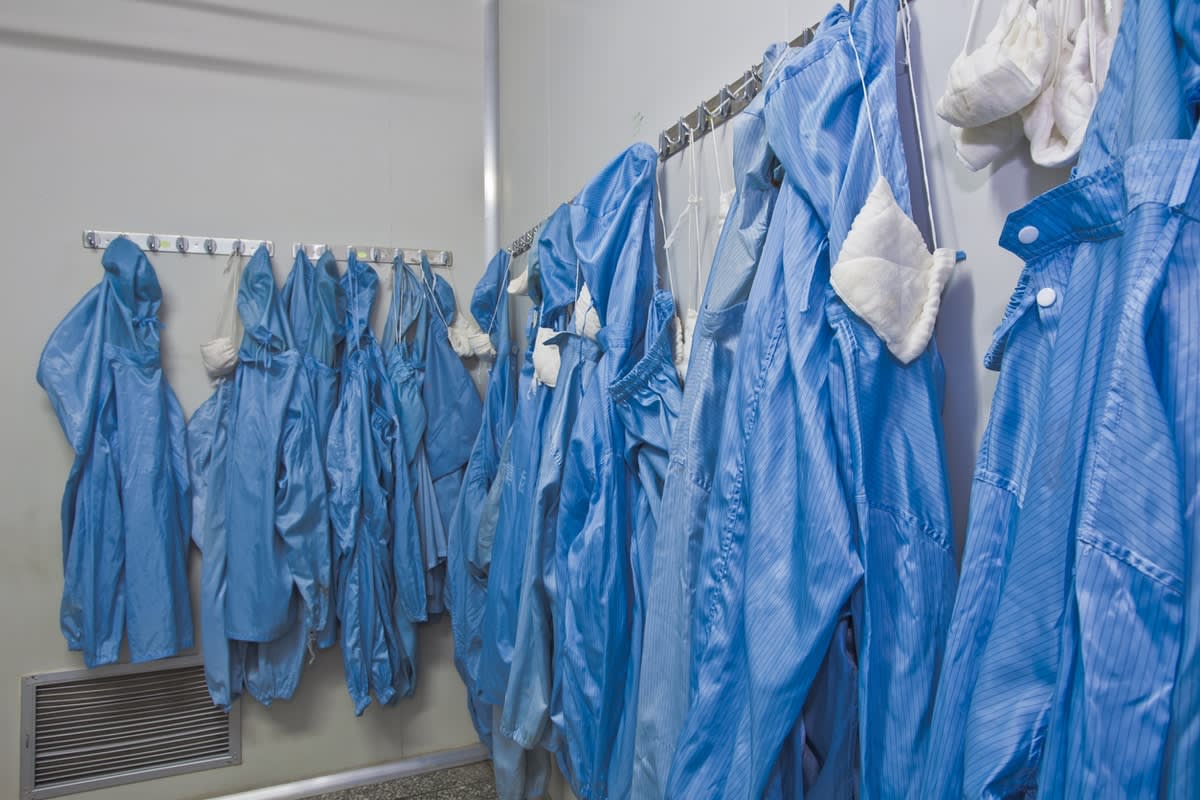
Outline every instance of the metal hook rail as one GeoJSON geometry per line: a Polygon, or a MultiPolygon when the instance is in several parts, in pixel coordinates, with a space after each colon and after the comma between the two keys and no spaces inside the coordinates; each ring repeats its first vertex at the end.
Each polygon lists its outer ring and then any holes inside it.
{"type": "Polygon", "coordinates": [[[293,256],[302,249],[310,259],[315,260],[327,251],[332,253],[338,261],[346,261],[353,252],[357,260],[377,264],[391,264],[398,256],[406,264],[413,266],[420,266],[423,253],[433,268],[450,269],[453,264],[453,253],[449,250],[417,249],[392,246],[334,245],[319,243],[294,243],[292,248],[293,256]]]}
{"type": "MultiPolygon", "coordinates": [[[[760,62],[752,66],[737,79],[721,87],[719,91],[706,101],[700,103],[694,111],[682,117],[673,125],[662,131],[659,136],[659,159],[664,161],[684,150],[691,144],[731,120],[747,107],[762,90],[764,82],[768,76],[764,74],[764,64],[760,62]]],[[[807,29],[789,43],[790,47],[799,48],[811,43],[820,24],[807,29]]]]}
{"type": "MultiPolygon", "coordinates": [[[[697,105],[695,110],[682,117],[673,125],[662,131],[659,136],[659,159],[664,161],[684,150],[691,144],[732,119],[749,105],[756,95],[762,91],[764,82],[769,76],[764,73],[764,64],[760,62],[752,66],[739,78],[723,86],[715,95],[697,105]]],[[[535,240],[539,224],[520,236],[507,248],[511,255],[516,256],[528,251],[535,240]]],[[[798,48],[809,46],[821,24],[817,23],[806,29],[789,43],[789,47],[798,48]]],[[[910,4],[915,0],[898,0],[898,8],[910,4]]],[[[854,0],[848,0],[845,7],[852,12],[855,5],[854,0]]]]}
{"type": "Polygon", "coordinates": [[[511,256],[515,257],[523,254],[530,250],[537,238],[538,232],[541,227],[541,223],[538,223],[517,238],[507,249],[511,256]]]}
{"type": "Polygon", "coordinates": [[[84,247],[91,249],[106,249],[116,238],[125,237],[144,250],[155,253],[172,252],[183,254],[234,255],[247,255],[252,253],[261,245],[265,245],[270,254],[274,255],[274,243],[270,240],[251,238],[239,238],[139,233],[88,229],[83,232],[82,240],[84,247]]]}

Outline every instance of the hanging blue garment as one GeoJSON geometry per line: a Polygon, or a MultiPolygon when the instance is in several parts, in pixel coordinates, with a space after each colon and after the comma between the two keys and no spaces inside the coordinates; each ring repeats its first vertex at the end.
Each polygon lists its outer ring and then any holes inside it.
{"type": "MultiPolygon", "coordinates": [[[[501,463],[497,480],[502,482],[495,514],[496,529],[482,532],[489,550],[487,603],[483,623],[483,648],[480,665],[481,696],[492,706],[502,707],[509,682],[513,642],[519,611],[520,590],[531,509],[531,490],[541,455],[541,432],[550,407],[552,388],[535,379],[533,358],[537,328],[546,324],[541,314],[541,273],[560,269],[556,262],[541,259],[549,254],[538,242],[528,257],[530,296],[535,305],[530,314],[524,357],[518,380],[516,412],[508,443],[508,459],[501,463]]],[[[567,222],[566,212],[561,209],[543,227],[541,236],[544,240],[567,222]]]]}
{"type": "MultiPolygon", "coordinates": [[[[557,700],[554,658],[562,634],[559,622],[556,555],[558,512],[564,456],[584,392],[595,383],[594,372],[602,351],[594,339],[576,332],[561,332],[543,340],[541,347],[554,350],[558,357],[557,367],[551,370],[554,384],[546,419],[541,427],[538,465],[530,486],[531,505],[517,594],[510,676],[499,717],[501,734],[524,750],[535,753],[526,760],[536,764],[548,759],[547,752],[561,750],[552,717],[561,720],[561,709],[557,700]]],[[[543,263],[560,265],[553,269],[541,268],[541,310],[546,320],[557,320],[575,303],[575,283],[567,283],[573,273],[578,275],[567,207],[563,205],[542,230],[538,245],[543,263]]],[[[568,330],[581,328],[585,311],[568,324],[568,330]]],[[[534,786],[526,786],[526,795],[533,796],[534,786]]],[[[503,764],[497,759],[497,773],[503,764]]]]}
{"type": "MultiPolygon", "coordinates": [[[[407,490],[407,462],[393,463],[400,426],[382,352],[368,323],[379,280],[372,268],[350,255],[347,273],[340,281],[350,304],[341,397],[332,421],[327,466],[330,490],[330,513],[336,541],[337,611],[345,675],[357,716],[366,709],[372,693],[381,705],[412,692],[415,682],[415,624],[396,614],[396,577],[393,561],[393,543],[396,537],[413,538],[410,531],[395,531],[390,507],[397,486],[407,490]]],[[[411,491],[398,493],[400,503],[410,503],[411,491]]]]}
{"type": "Polygon", "coordinates": [[[583,394],[595,386],[595,370],[602,352],[595,340],[572,332],[563,332],[546,341],[559,350],[561,362],[542,438],[539,468],[531,487],[532,507],[521,584],[509,682],[501,715],[501,731],[525,750],[541,748],[557,752],[560,748],[552,715],[562,719],[555,694],[554,656],[560,646],[561,628],[557,624],[559,601],[556,554],[558,514],[564,458],[583,394]]]}
{"type": "Polygon", "coordinates": [[[392,294],[384,332],[385,361],[396,400],[397,415],[401,427],[396,442],[396,463],[407,463],[412,501],[407,504],[395,503],[394,507],[411,509],[417,535],[409,542],[398,541],[394,550],[394,563],[404,607],[415,612],[414,621],[422,621],[441,610],[442,595],[439,576],[446,550],[446,533],[433,484],[425,443],[428,416],[422,394],[425,377],[428,327],[428,297],[421,280],[398,257],[393,264],[392,294]],[[419,589],[422,595],[418,598],[411,596],[419,589]]]}
{"type": "Polygon", "coordinates": [[[229,447],[226,520],[228,545],[225,623],[227,637],[250,642],[272,642],[299,623],[314,631],[324,629],[330,603],[330,561],[326,493],[315,412],[301,353],[296,350],[284,309],[278,300],[268,251],[261,245],[246,267],[238,296],[238,307],[246,332],[240,349],[229,447]]]}
{"type": "Polygon", "coordinates": [[[984,363],[1001,372],[976,469],[963,570],[933,723],[939,734],[931,747],[925,782],[926,796],[1187,797],[1195,795],[1200,744],[1195,574],[1198,533],[1194,502],[1200,478],[1196,405],[1195,309],[1200,306],[1197,275],[1200,141],[1195,135],[1196,54],[1200,44],[1200,11],[1194,3],[1128,0],[1114,50],[1112,64],[1072,179],[1009,215],[1000,242],[1027,262],[984,363]]]}
{"type": "MultiPolygon", "coordinates": [[[[895,103],[895,6],[872,0],[857,3],[851,15],[836,7],[767,93],[765,108],[768,140],[786,171],[748,302],[728,398],[696,589],[692,679],[694,695],[668,779],[667,797],[755,798],[809,768],[790,763],[807,750],[796,740],[798,723],[821,710],[812,693],[821,687],[823,669],[844,667],[845,657],[832,657],[851,631],[857,663],[857,719],[844,717],[840,724],[858,727],[861,798],[913,797],[926,742],[937,671],[954,591],[955,571],[940,422],[942,367],[933,345],[908,365],[900,364],[868,325],[849,311],[830,287],[830,268],[881,170],[903,209],[909,202],[895,103]],[[863,98],[867,84],[873,120],[863,98]]],[[[831,740],[844,742],[853,735],[835,728],[824,732],[831,740]]]]}
{"type": "Polygon", "coordinates": [[[206,371],[216,382],[214,393],[195,411],[187,427],[189,459],[193,486],[193,540],[201,553],[200,611],[202,647],[207,684],[214,704],[226,709],[247,689],[264,705],[291,696],[297,686],[306,647],[307,629],[294,625],[283,637],[269,643],[252,643],[230,640],[225,634],[226,566],[228,550],[226,518],[229,434],[234,414],[238,352],[240,329],[232,320],[237,316],[237,300],[243,272],[240,268],[230,275],[230,284],[218,336],[200,347],[206,371]]]}
{"type": "MultiPolygon", "coordinates": [[[[427,295],[427,303],[432,312],[429,316],[422,397],[426,411],[425,445],[431,478],[443,529],[448,531],[472,448],[482,423],[483,406],[479,393],[468,371],[449,341],[449,329],[456,317],[456,302],[452,288],[444,278],[434,275],[426,256],[422,253],[421,280],[427,295]]],[[[447,608],[446,566],[448,533],[439,543],[431,595],[436,601],[434,610],[439,612],[447,608]]]]}
{"type": "Polygon", "coordinates": [[[60,321],[42,352],[36,379],[46,391],[74,455],[61,506],[64,584],[59,622],[70,649],[81,652],[89,668],[118,661],[122,638],[127,636],[131,660],[140,662],[168,657],[192,646],[193,634],[186,568],[191,516],[183,413],[161,370],[157,313],[163,296],[153,268],[136,245],[118,237],[102,255],[104,278],[60,321]]]}
{"type": "Polygon", "coordinates": [[[238,646],[230,643],[225,634],[224,620],[227,548],[224,498],[226,473],[225,464],[235,391],[234,380],[220,379],[213,394],[194,412],[187,426],[187,441],[190,471],[193,486],[192,537],[201,554],[200,605],[201,648],[204,658],[206,682],[213,703],[227,710],[241,694],[245,682],[242,652],[238,646]]]}
{"type": "Polygon", "coordinates": [[[534,359],[538,329],[556,329],[565,322],[569,296],[562,289],[576,272],[567,207],[561,205],[541,229],[539,239],[528,258],[528,287],[534,306],[530,311],[524,358],[519,376],[516,413],[498,473],[493,504],[485,508],[486,521],[481,527],[478,560],[487,565],[488,589],[483,621],[479,681],[480,697],[493,708],[493,758],[498,793],[503,800],[542,796],[549,776],[549,755],[544,750],[527,746],[525,738],[506,726],[502,716],[506,695],[527,676],[512,672],[534,497],[532,493],[542,457],[542,442],[555,390],[536,378],[534,359]]]}
{"type": "MultiPolygon", "coordinates": [[[[734,364],[743,315],[778,189],[773,179],[779,164],[768,144],[763,113],[765,94],[761,93],[733,120],[733,166],[736,190],[716,250],[692,344],[692,351],[663,490],[662,515],[652,546],[652,575],[647,591],[644,641],[655,650],[655,657],[641,662],[632,796],[638,800],[663,798],[667,775],[689,701],[688,678],[691,649],[692,596],[708,499],[715,469],[725,398],[734,364]]],[[[797,51],[775,44],[764,53],[763,68],[769,76],[791,61],[797,51]]]]}
{"type": "MultiPolygon", "coordinates": [[[[289,320],[298,348],[304,355],[305,366],[313,394],[314,407],[317,417],[319,447],[324,458],[332,417],[338,401],[338,367],[340,359],[340,344],[345,336],[346,298],[339,280],[336,260],[331,252],[325,251],[314,266],[301,248],[296,254],[292,269],[281,292],[281,300],[287,310],[289,320]]],[[[317,644],[323,648],[330,648],[336,640],[336,615],[330,614],[326,629],[317,633],[317,644]]],[[[336,597],[336,585],[330,589],[336,597]]]]}
{"type": "Polygon", "coordinates": [[[511,255],[502,249],[490,261],[474,291],[471,307],[473,317],[490,338],[496,354],[489,372],[480,429],[473,446],[448,532],[447,587],[455,647],[455,665],[467,688],[468,709],[480,739],[490,746],[492,709],[477,694],[483,618],[486,607],[487,576],[474,566],[483,509],[490,489],[498,474],[501,452],[515,413],[516,397],[517,357],[511,337],[507,285],[510,278],[511,255]]]}
{"type": "MultiPolygon", "coordinates": [[[[609,791],[619,791],[618,796],[628,796],[632,782],[640,667],[643,661],[643,634],[646,617],[646,598],[651,577],[653,545],[661,515],[662,494],[669,458],[669,448],[682,397],[672,353],[675,307],[670,291],[657,291],[650,309],[644,355],[630,370],[616,378],[610,386],[614,413],[623,433],[623,465],[630,479],[628,518],[631,533],[630,564],[633,583],[633,609],[631,650],[618,751],[613,754],[613,765],[609,775],[609,791]]],[[[652,644],[647,656],[654,659],[658,647],[652,644]]]]}
{"type": "Polygon", "coordinates": [[[625,797],[629,794],[636,694],[636,620],[642,616],[634,582],[643,582],[637,550],[642,534],[633,530],[647,494],[636,449],[629,450],[630,437],[651,432],[630,426],[628,416],[615,405],[632,401],[645,390],[648,410],[660,403],[677,408],[678,398],[670,399],[672,381],[664,382],[657,343],[661,335],[658,308],[653,302],[658,277],[654,259],[654,194],[657,153],[647,145],[634,145],[603,169],[570,205],[572,235],[580,273],[593,298],[601,326],[597,339],[604,352],[596,366],[594,387],[584,392],[564,459],[556,551],[556,571],[562,639],[555,660],[562,706],[559,763],[579,798],[625,797]]]}

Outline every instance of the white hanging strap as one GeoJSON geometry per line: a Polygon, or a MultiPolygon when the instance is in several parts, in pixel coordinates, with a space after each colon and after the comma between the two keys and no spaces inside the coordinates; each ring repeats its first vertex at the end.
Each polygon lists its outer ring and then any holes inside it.
{"type": "Polygon", "coordinates": [[[874,126],[872,109],[869,97],[869,93],[865,78],[865,74],[853,36],[853,29],[848,34],[861,84],[864,91],[864,101],[878,174],[882,177],[883,173],[882,159],[874,126]]]}
{"type": "Polygon", "coordinates": [[[1084,13],[1087,19],[1089,42],[1089,71],[1092,85],[1098,84],[1095,15],[1095,3],[1090,0],[1085,0],[1084,5],[1084,13]]]}
{"type": "Polygon", "coordinates": [[[668,233],[665,229],[665,219],[662,206],[661,181],[657,187],[659,204],[660,220],[664,227],[665,239],[663,244],[664,254],[667,260],[668,276],[669,284],[672,295],[678,304],[679,298],[674,284],[673,273],[673,268],[670,257],[670,252],[682,224],[699,201],[695,194],[690,194],[687,203],[676,219],[674,225],[668,233]]]}
{"type": "Polygon", "coordinates": [[[965,37],[961,51],[964,55],[968,52],[980,14],[982,4],[982,0],[974,0],[971,10],[965,37]]]}
{"type": "Polygon", "coordinates": [[[723,197],[725,192],[725,187],[721,165],[721,160],[718,153],[717,138],[715,129],[711,138],[712,144],[711,150],[717,178],[719,195],[723,197]]]}
{"type": "Polygon", "coordinates": [[[918,150],[922,174],[933,249],[938,249],[938,238],[934,216],[923,138],[920,106],[915,86],[914,65],[911,54],[911,9],[908,0],[901,0],[902,16],[901,16],[909,85],[913,106],[915,127],[917,136],[918,150]]]}
{"type": "Polygon", "coordinates": [[[437,315],[443,323],[448,335],[451,327],[449,322],[441,309],[436,290],[436,279],[431,283],[423,268],[422,273],[422,280],[428,292],[428,298],[427,302],[433,307],[437,315]]]}
{"type": "MultiPolygon", "coordinates": [[[[658,211],[664,235],[663,248],[668,277],[668,283],[672,296],[677,299],[673,276],[673,268],[671,263],[670,250],[682,216],[677,220],[674,228],[668,233],[666,225],[662,189],[663,176],[666,167],[660,167],[656,176],[656,191],[658,211]]],[[[576,297],[578,297],[578,271],[577,269],[576,288],[576,297]]]]}
{"type": "Polygon", "coordinates": [[[700,216],[699,212],[700,192],[694,131],[689,131],[690,144],[689,187],[688,208],[692,212],[693,226],[693,240],[695,271],[695,278],[693,299],[698,298],[700,293],[702,265],[701,251],[700,216]]]}
{"type": "Polygon", "coordinates": [[[781,51],[772,66],[771,70],[761,84],[761,90],[765,90],[771,83],[773,79],[782,67],[785,61],[784,55],[781,51]]]}

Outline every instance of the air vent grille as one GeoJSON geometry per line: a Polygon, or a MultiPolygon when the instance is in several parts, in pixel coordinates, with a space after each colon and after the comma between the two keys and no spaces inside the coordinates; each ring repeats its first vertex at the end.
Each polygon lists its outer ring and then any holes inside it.
{"type": "Polygon", "coordinates": [[[211,704],[200,658],[191,657],[139,665],[123,665],[95,670],[79,670],[27,676],[23,681],[23,729],[22,798],[37,800],[180,773],[240,763],[240,723],[237,706],[229,715],[211,704]]]}

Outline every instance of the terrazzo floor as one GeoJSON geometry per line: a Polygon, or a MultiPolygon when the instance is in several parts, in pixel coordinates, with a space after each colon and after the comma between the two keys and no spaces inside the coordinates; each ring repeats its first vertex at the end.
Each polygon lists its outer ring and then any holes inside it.
{"type": "Polygon", "coordinates": [[[494,784],[491,762],[485,761],[474,764],[416,775],[379,784],[368,785],[315,796],[310,800],[496,800],[497,796],[494,784]]]}

